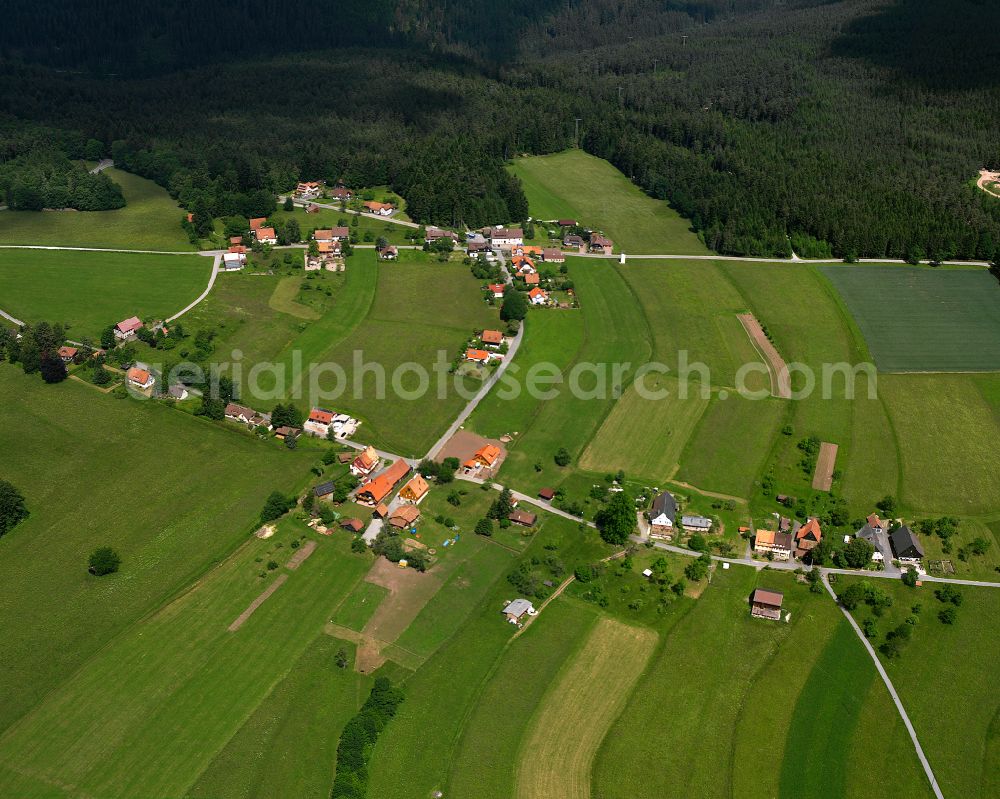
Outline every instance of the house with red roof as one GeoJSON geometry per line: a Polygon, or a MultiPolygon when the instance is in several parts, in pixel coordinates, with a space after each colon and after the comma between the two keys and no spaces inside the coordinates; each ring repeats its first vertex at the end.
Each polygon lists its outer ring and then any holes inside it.
{"type": "Polygon", "coordinates": [[[350,469],[351,473],[357,477],[367,477],[373,473],[378,467],[380,463],[380,459],[374,448],[369,445],[353,460],[350,469]]]}
{"type": "Polygon", "coordinates": [[[275,230],[273,227],[258,227],[255,232],[255,236],[257,241],[262,244],[277,244],[277,238],[275,230]]]}
{"type": "Polygon", "coordinates": [[[114,330],[115,337],[120,340],[128,340],[134,338],[137,332],[143,325],[142,321],[137,317],[134,316],[130,318],[122,321],[117,324],[114,330]]]}
{"type": "Polygon", "coordinates": [[[503,299],[504,293],[506,286],[502,283],[497,284],[488,284],[488,291],[493,294],[494,299],[503,299]]]}
{"type": "Polygon", "coordinates": [[[466,350],[465,356],[465,360],[482,365],[487,363],[491,357],[490,353],[484,350],[471,348],[466,350]]]}
{"type": "Polygon", "coordinates": [[[149,390],[155,383],[155,379],[148,370],[133,366],[127,371],[127,380],[128,384],[141,390],[149,390]]]}
{"type": "Polygon", "coordinates": [[[492,347],[498,347],[504,343],[504,336],[502,332],[497,330],[483,330],[480,337],[483,344],[492,347]]]}
{"type": "Polygon", "coordinates": [[[559,248],[544,248],[542,252],[542,258],[544,262],[559,263],[564,263],[566,259],[564,253],[559,248]]]}
{"type": "Polygon", "coordinates": [[[395,210],[395,206],[391,203],[382,203],[371,201],[367,201],[363,203],[363,205],[367,212],[373,214],[381,216],[390,216],[395,210]]]}
{"type": "Polygon", "coordinates": [[[384,472],[358,489],[356,496],[358,502],[371,505],[379,505],[410,472],[410,466],[402,459],[396,461],[384,472]]]}
{"type": "Polygon", "coordinates": [[[296,196],[302,199],[312,199],[319,196],[322,190],[323,184],[321,181],[310,181],[306,182],[299,182],[294,192],[296,196]]]}
{"type": "Polygon", "coordinates": [[[606,255],[612,255],[613,241],[598,233],[592,233],[590,237],[589,247],[589,251],[593,253],[600,253],[606,255]]]}
{"type": "Polygon", "coordinates": [[[304,430],[309,433],[325,438],[328,434],[335,415],[334,412],[320,408],[312,408],[308,418],[304,424],[304,430]]]}
{"type": "Polygon", "coordinates": [[[349,201],[352,199],[353,195],[350,189],[342,186],[338,186],[331,190],[330,194],[333,199],[345,201],[349,201]]]}
{"type": "Polygon", "coordinates": [[[78,348],[67,346],[61,346],[58,351],[58,355],[65,365],[72,362],[78,352],[78,348]]]}
{"type": "Polygon", "coordinates": [[[249,221],[249,226],[251,231],[256,231],[263,226],[264,226],[267,220],[265,216],[260,218],[251,218],[249,221]]]}
{"type": "Polygon", "coordinates": [[[537,287],[528,292],[529,301],[534,305],[543,305],[547,303],[549,298],[547,292],[540,288],[537,287]]]}
{"type": "Polygon", "coordinates": [[[805,556],[808,552],[817,546],[822,539],[822,534],[819,520],[815,517],[811,517],[802,525],[798,529],[795,533],[795,544],[796,548],[795,553],[796,557],[801,558],[805,556]]]}

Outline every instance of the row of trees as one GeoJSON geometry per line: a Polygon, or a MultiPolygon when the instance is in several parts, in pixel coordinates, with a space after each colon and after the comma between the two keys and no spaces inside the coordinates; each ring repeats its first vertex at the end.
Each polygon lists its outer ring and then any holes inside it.
{"type": "Polygon", "coordinates": [[[29,143],[31,149],[0,164],[0,192],[11,210],[40,211],[47,208],[54,209],[69,208],[84,211],[106,210],[120,208],[126,204],[119,186],[102,173],[92,174],[83,166],[70,160],[66,154],[48,145],[39,146],[29,143]]]}
{"type": "Polygon", "coordinates": [[[376,677],[371,693],[357,714],[348,721],[341,733],[338,745],[334,784],[331,791],[331,799],[365,799],[369,780],[368,763],[379,735],[395,715],[405,696],[387,677],[376,677]]]}

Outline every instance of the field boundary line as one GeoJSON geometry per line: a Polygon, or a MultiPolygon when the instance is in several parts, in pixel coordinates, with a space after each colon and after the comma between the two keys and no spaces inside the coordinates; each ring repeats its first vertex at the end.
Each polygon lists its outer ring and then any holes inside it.
{"type": "Polygon", "coordinates": [[[256,597],[250,604],[226,629],[230,632],[235,632],[240,629],[243,625],[263,603],[275,593],[288,579],[288,575],[284,573],[277,576],[276,580],[256,597]]]}
{"type": "Polygon", "coordinates": [[[201,251],[197,250],[183,251],[145,250],[136,249],[69,246],[45,245],[26,245],[0,244],[0,249],[16,249],[62,251],[92,252],[103,253],[147,254],[166,255],[195,255],[204,256],[215,253],[212,251],[201,251]]]}
{"type": "Polygon", "coordinates": [[[887,672],[878,657],[870,642],[864,635],[862,630],[848,610],[840,604],[829,582],[828,575],[825,571],[821,576],[824,586],[852,627],[873,661],[877,670],[890,694],[909,734],[919,759],[933,791],[937,799],[945,799],[936,779],[930,764],[925,755],[913,726],[887,672]]]}

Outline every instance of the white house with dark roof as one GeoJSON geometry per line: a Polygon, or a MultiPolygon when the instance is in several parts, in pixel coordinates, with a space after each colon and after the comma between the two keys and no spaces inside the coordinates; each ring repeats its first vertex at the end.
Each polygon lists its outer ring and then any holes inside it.
{"type": "Polygon", "coordinates": [[[889,539],[894,556],[902,563],[918,564],[925,554],[922,545],[910,528],[904,525],[896,529],[890,534],[889,539]]]}
{"type": "Polygon", "coordinates": [[[675,499],[670,492],[664,491],[654,499],[648,515],[650,526],[650,537],[669,540],[673,538],[678,507],[675,499]]]}

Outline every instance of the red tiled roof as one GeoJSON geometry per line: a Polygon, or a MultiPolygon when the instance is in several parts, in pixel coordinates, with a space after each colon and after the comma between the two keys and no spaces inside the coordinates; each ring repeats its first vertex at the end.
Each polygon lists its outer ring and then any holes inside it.
{"type": "Polygon", "coordinates": [[[481,339],[484,343],[491,344],[502,344],[504,340],[503,332],[496,330],[484,330],[481,335],[481,339]]]}
{"type": "Polygon", "coordinates": [[[359,495],[366,495],[371,497],[373,501],[380,502],[390,493],[398,482],[409,473],[411,467],[403,460],[397,460],[384,472],[373,480],[367,483],[358,490],[359,495]]]}
{"type": "Polygon", "coordinates": [[[467,349],[465,356],[467,360],[471,361],[484,362],[489,360],[489,353],[483,350],[475,349],[467,349]]]}
{"type": "Polygon", "coordinates": [[[132,317],[121,322],[117,326],[118,330],[124,333],[130,332],[138,329],[142,327],[142,321],[137,317],[132,317]]]}
{"type": "Polygon", "coordinates": [[[313,408],[310,412],[309,421],[316,422],[322,424],[328,425],[332,422],[334,414],[332,412],[319,408],[313,408]]]}

